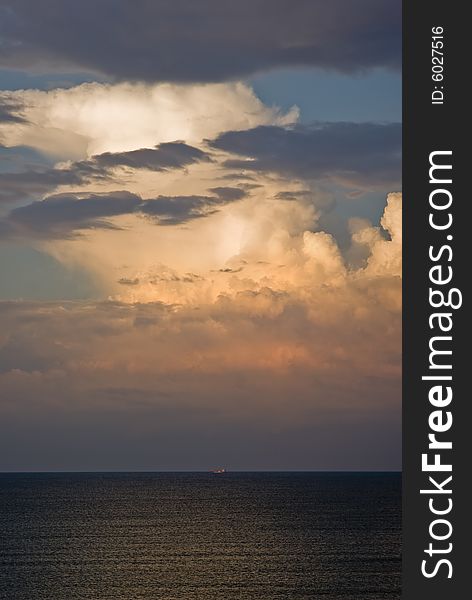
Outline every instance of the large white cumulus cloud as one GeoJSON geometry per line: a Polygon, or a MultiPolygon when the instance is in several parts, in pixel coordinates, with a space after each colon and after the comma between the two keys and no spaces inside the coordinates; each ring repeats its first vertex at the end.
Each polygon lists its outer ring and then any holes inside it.
{"type": "Polygon", "coordinates": [[[6,145],[28,145],[58,157],[77,159],[107,151],[116,152],[154,146],[158,143],[179,140],[193,143],[230,129],[246,129],[264,124],[276,124],[283,125],[294,122],[299,116],[296,108],[284,114],[277,109],[265,106],[257,97],[249,86],[237,82],[224,84],[181,85],[177,84],[110,84],[88,83],[68,89],[54,89],[49,91],[23,90],[12,92],[0,92],[0,100],[20,107],[23,122],[16,123],[6,122],[0,126],[0,137],[6,145]]]}
{"type": "MultiPolygon", "coordinates": [[[[352,269],[347,266],[333,238],[324,232],[314,233],[305,231],[282,250],[278,249],[280,260],[292,261],[290,278],[282,264],[269,265],[246,254],[245,269],[230,268],[201,275],[164,270],[153,273],[154,283],[144,282],[157,288],[156,296],[139,298],[139,280],[127,280],[121,298],[101,303],[52,304],[43,306],[25,303],[2,303],[2,332],[3,372],[50,373],[66,370],[72,374],[90,372],[100,380],[109,378],[115,371],[125,378],[140,373],[151,381],[153,377],[176,372],[230,372],[241,369],[271,371],[305,369],[326,373],[399,374],[400,360],[401,278],[397,269],[401,259],[401,250],[393,233],[391,239],[384,237],[374,240],[366,266],[352,269]],[[157,296],[166,297],[167,302],[158,301],[157,296]],[[31,328],[36,329],[36,335],[30,336],[31,328]]],[[[391,224],[397,222],[401,214],[400,195],[391,195],[382,222],[391,224]]]]}
{"type": "MultiPolygon", "coordinates": [[[[400,435],[401,336],[401,282],[395,268],[399,247],[384,235],[374,240],[368,263],[353,270],[346,267],[333,239],[325,233],[303,233],[292,259],[299,264],[291,281],[271,267],[261,278],[256,263],[245,278],[242,271],[214,274],[231,281],[214,299],[211,293],[206,300],[200,290],[192,300],[187,288],[205,283],[194,276],[160,271],[162,289],[188,300],[184,303],[77,302],[43,304],[20,302],[0,303],[0,390],[4,399],[0,413],[6,428],[0,445],[6,450],[10,430],[19,431],[36,445],[36,455],[56,468],[64,468],[59,450],[66,444],[80,459],[78,465],[98,464],[110,468],[137,463],[145,467],[204,468],[216,458],[233,467],[286,468],[396,468],[400,457],[394,452],[400,435]],[[111,441],[113,457],[103,451],[103,439],[111,441]],[[235,452],[235,434],[244,447],[235,452]]],[[[383,222],[392,224],[399,216],[398,195],[391,198],[383,222]]],[[[31,466],[31,456],[19,459],[26,468],[31,466]]]]}
{"type": "MultiPolygon", "coordinates": [[[[387,442],[377,464],[362,437],[371,440],[397,435],[401,376],[401,193],[390,193],[381,220],[351,219],[348,241],[343,244],[323,226],[323,218],[335,203],[335,191],[326,187],[304,170],[244,169],[251,153],[229,162],[232,150],[207,143],[220,134],[271,125],[290,130],[298,115],[296,108],[285,114],[262,103],[248,86],[240,83],[197,85],[163,84],[92,84],[66,90],[2,92],[0,100],[14,111],[0,126],[0,142],[8,146],[25,146],[47,154],[56,167],[7,174],[2,181],[11,186],[5,216],[0,222],[1,243],[31,246],[54,257],[73,272],[86,272],[96,284],[97,296],[80,302],[43,302],[14,301],[0,303],[0,392],[5,399],[0,408],[5,435],[0,437],[0,451],[7,449],[9,432],[42,424],[45,434],[31,434],[49,457],[48,464],[59,465],[53,449],[65,430],[78,456],[87,456],[90,424],[97,424],[97,448],[103,448],[101,436],[108,436],[118,457],[123,433],[128,451],[147,437],[141,456],[157,453],[150,467],[190,465],[187,457],[200,456],[201,436],[211,440],[226,463],[239,444],[224,445],[238,427],[253,454],[263,446],[272,447],[272,464],[259,463],[262,468],[396,467],[395,442],[387,442]],[[179,168],[146,169],[127,157],[107,156],[112,166],[98,172],[102,159],[94,155],[145,149],[144,154],[163,152],[155,145],[178,140],[180,150],[198,158],[179,162],[179,168]],[[332,441],[344,435],[356,440],[356,458],[348,465],[332,441]],[[19,183],[33,188],[15,199],[19,183]],[[95,177],[70,177],[94,169],[95,177]],[[330,463],[322,455],[329,447],[330,463]],[[181,451],[188,434],[192,441],[181,451]],[[172,465],[165,453],[177,457],[172,465]]],[[[256,465],[248,453],[246,465],[256,465]]]]}

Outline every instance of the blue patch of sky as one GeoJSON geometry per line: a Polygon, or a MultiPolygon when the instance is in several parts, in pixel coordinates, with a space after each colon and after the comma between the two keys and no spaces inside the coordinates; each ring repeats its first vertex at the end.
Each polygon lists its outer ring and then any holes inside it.
{"type": "Polygon", "coordinates": [[[279,106],[286,110],[296,104],[300,109],[300,123],[308,123],[316,121],[387,122],[400,122],[402,118],[402,90],[401,73],[378,69],[355,75],[346,75],[314,69],[288,69],[277,70],[251,77],[248,81],[260,99],[266,104],[279,106]]]}
{"type": "Polygon", "coordinates": [[[20,173],[29,169],[43,169],[47,167],[52,167],[56,161],[50,157],[32,148],[26,146],[0,147],[0,173],[20,173]]]}
{"type": "Polygon", "coordinates": [[[66,300],[80,300],[100,297],[100,294],[91,278],[81,270],[64,266],[54,258],[30,247],[18,244],[1,244],[0,253],[0,300],[19,300],[24,299],[41,301],[66,300]]]}

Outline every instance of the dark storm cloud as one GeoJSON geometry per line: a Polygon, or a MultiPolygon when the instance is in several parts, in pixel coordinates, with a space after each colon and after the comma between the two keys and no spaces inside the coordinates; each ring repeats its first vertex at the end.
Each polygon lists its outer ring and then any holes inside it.
{"type": "Polygon", "coordinates": [[[250,130],[225,132],[209,143],[212,147],[246,157],[242,159],[230,159],[225,162],[226,167],[238,169],[275,172],[288,176],[306,178],[332,178],[366,186],[373,185],[398,184],[401,172],[401,124],[347,123],[337,122],[294,127],[290,129],[273,126],[261,126],[250,130]]]}
{"type": "Polygon", "coordinates": [[[210,188],[210,191],[214,193],[221,199],[227,201],[232,201],[241,199],[247,194],[243,189],[239,188],[221,186],[217,186],[219,187],[210,188]]]}
{"type": "Polygon", "coordinates": [[[62,185],[78,185],[83,183],[84,179],[81,173],[77,171],[68,169],[48,169],[41,171],[32,170],[18,173],[0,173],[0,201],[10,203],[34,196],[41,195],[50,191],[56,187],[62,185]]]}
{"type": "Polygon", "coordinates": [[[275,198],[279,200],[291,201],[295,201],[301,198],[306,198],[311,199],[313,196],[313,192],[310,190],[298,190],[296,191],[283,191],[276,194],[275,198]]]}
{"type": "Polygon", "coordinates": [[[182,168],[198,161],[209,161],[210,159],[208,155],[202,151],[183,142],[170,142],[161,144],[153,148],[147,148],[123,152],[112,153],[108,152],[94,156],[89,162],[105,170],[110,168],[119,167],[126,167],[134,169],[146,169],[154,171],[159,171],[182,168]]]}
{"type": "Polygon", "coordinates": [[[241,199],[240,195],[231,197],[223,195],[200,196],[196,195],[184,196],[159,196],[153,199],[143,199],[138,195],[123,190],[109,193],[67,193],[51,195],[42,200],[12,210],[7,217],[0,221],[0,237],[9,238],[24,235],[48,238],[73,238],[78,230],[95,229],[117,229],[110,219],[122,215],[137,214],[148,218],[159,225],[174,225],[183,224],[191,220],[207,216],[217,211],[219,207],[229,202],[241,199]]]}
{"type": "Polygon", "coordinates": [[[136,3],[131,0],[44,0],[3,0],[0,9],[0,64],[10,67],[51,69],[69,67],[101,73],[119,79],[157,81],[218,81],[245,76],[265,69],[293,66],[311,66],[348,72],[375,67],[399,68],[401,57],[401,2],[397,0],[242,0],[145,0],[136,3]]]}
{"type": "Polygon", "coordinates": [[[238,188],[226,187],[216,187],[208,190],[214,194],[210,196],[204,195],[176,196],[159,196],[156,200],[146,201],[140,207],[140,212],[147,216],[157,218],[160,225],[170,225],[181,224],[193,219],[204,217],[214,213],[218,210],[219,206],[242,199],[246,196],[246,192],[238,188]]]}
{"type": "Polygon", "coordinates": [[[134,212],[142,202],[142,198],[125,190],[106,194],[58,194],[48,197],[43,200],[12,210],[6,220],[11,226],[16,227],[21,231],[48,237],[69,237],[76,229],[107,228],[113,227],[107,219],[108,218],[134,212]]]}
{"type": "Polygon", "coordinates": [[[160,196],[155,200],[147,201],[141,205],[140,210],[144,215],[155,218],[161,225],[172,225],[185,223],[190,220],[206,216],[213,213],[217,210],[217,206],[223,203],[218,197],[192,195],[188,196],[176,196],[174,197],[160,196]]]}
{"type": "Polygon", "coordinates": [[[147,148],[124,152],[114,153],[109,152],[94,156],[88,160],[74,162],[68,168],[51,168],[40,171],[34,170],[18,173],[0,173],[0,201],[9,202],[44,194],[61,185],[79,185],[93,181],[108,179],[113,179],[113,168],[144,169],[158,172],[173,169],[184,168],[196,162],[212,160],[205,152],[181,142],[161,143],[154,148],[147,148]]]}

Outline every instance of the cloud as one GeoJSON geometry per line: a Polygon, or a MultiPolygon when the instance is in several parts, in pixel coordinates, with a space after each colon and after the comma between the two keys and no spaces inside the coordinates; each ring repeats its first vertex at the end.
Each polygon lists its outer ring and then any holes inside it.
{"type": "Polygon", "coordinates": [[[17,173],[0,173],[0,201],[6,203],[12,203],[32,197],[39,196],[52,190],[61,185],[80,185],[84,180],[81,174],[68,169],[48,169],[40,171],[33,170],[17,173]]]}
{"type": "Polygon", "coordinates": [[[299,177],[307,179],[324,178],[351,187],[355,185],[367,188],[374,186],[389,187],[398,186],[401,174],[401,124],[350,123],[336,122],[286,128],[274,126],[263,126],[243,131],[227,131],[208,143],[214,148],[246,157],[229,159],[224,163],[227,168],[249,171],[274,172],[290,177],[299,177]]]}
{"type": "Polygon", "coordinates": [[[98,155],[93,156],[91,160],[84,163],[86,164],[95,165],[104,169],[109,169],[117,167],[126,167],[132,169],[148,169],[154,171],[163,171],[169,169],[178,169],[203,160],[210,160],[209,155],[197,148],[188,145],[182,142],[169,142],[160,144],[154,148],[146,148],[124,152],[108,152],[98,155]]]}
{"type": "MultiPolygon", "coordinates": [[[[320,227],[320,214],[309,197],[294,201],[278,200],[258,193],[238,201],[229,202],[210,196],[162,197],[143,202],[129,218],[115,217],[112,221],[120,230],[93,227],[82,240],[76,237],[71,243],[61,231],[63,241],[52,242],[51,226],[45,231],[45,249],[63,264],[80,268],[100,281],[104,296],[127,302],[152,302],[158,300],[171,304],[192,304],[196,306],[215,301],[220,295],[246,291],[257,291],[262,286],[296,294],[302,289],[344,281],[349,273],[359,278],[399,277],[398,266],[401,262],[401,237],[364,220],[353,233],[351,245],[342,250],[334,238],[320,227]],[[138,282],[135,286],[116,285],[119,279],[138,282]],[[186,225],[178,227],[160,227],[157,233],[156,225],[186,225]]],[[[397,209],[390,195],[385,215],[394,214],[397,209]]]]}
{"type": "Polygon", "coordinates": [[[16,227],[22,232],[41,234],[49,236],[67,236],[80,229],[100,227],[104,228],[113,226],[106,218],[131,213],[142,203],[142,199],[136,195],[122,190],[111,194],[90,194],[86,195],[76,194],[58,194],[50,196],[41,201],[35,202],[12,210],[6,220],[11,226],[16,227]]]}
{"type": "Polygon", "coordinates": [[[237,3],[217,0],[173,0],[145,0],[136,5],[126,0],[116,0],[97,3],[92,0],[85,0],[78,4],[73,0],[50,0],[48,10],[33,0],[6,0],[0,9],[0,64],[9,67],[40,70],[75,69],[101,73],[119,79],[151,81],[212,82],[242,77],[263,70],[289,66],[310,66],[349,72],[376,67],[399,68],[401,59],[401,3],[396,0],[358,0],[354,3],[348,0],[300,0],[294,4],[291,0],[242,0],[237,3]]]}
{"type": "Polygon", "coordinates": [[[221,199],[216,196],[212,197],[208,196],[184,196],[170,197],[160,196],[154,201],[148,201],[142,204],[140,209],[142,213],[148,216],[156,218],[159,225],[172,225],[184,223],[190,220],[208,215],[213,213],[218,205],[222,203],[221,199]]]}
{"type": "Polygon", "coordinates": [[[214,137],[222,131],[245,129],[264,124],[284,125],[295,122],[299,114],[295,108],[285,113],[274,107],[265,106],[257,97],[249,86],[242,83],[211,84],[203,85],[142,84],[123,83],[114,85],[109,84],[87,83],[68,89],[56,89],[47,91],[25,90],[0,92],[0,102],[12,105],[21,105],[25,123],[0,123],[0,138],[6,146],[27,145],[62,160],[74,160],[87,159],[94,155],[109,152],[117,153],[144,148],[151,148],[158,144],[184,139],[190,145],[199,143],[204,137],[214,137]]]}
{"type": "MultiPolygon", "coordinates": [[[[100,436],[115,450],[116,466],[121,466],[123,435],[127,436],[126,450],[135,465],[152,457],[150,468],[169,466],[168,453],[174,456],[172,468],[201,467],[215,454],[226,464],[235,468],[234,455],[249,462],[238,466],[304,468],[398,467],[400,430],[401,350],[401,272],[397,271],[401,251],[400,234],[401,196],[391,194],[381,224],[384,235],[367,235],[368,224],[358,228],[369,251],[366,263],[356,268],[348,268],[333,238],[324,232],[306,230],[295,235],[280,232],[278,221],[258,248],[254,242],[240,252],[238,269],[229,265],[223,272],[193,273],[161,268],[152,280],[143,273],[118,280],[124,301],[80,302],[0,302],[0,410],[5,436],[20,420],[23,428],[41,423],[42,440],[33,455],[44,462],[49,444],[63,444],[57,432],[71,429],[69,439],[80,457],[86,456],[90,423],[99,424],[100,436]],[[250,448],[248,455],[235,450],[233,435],[236,428],[250,448]],[[196,441],[204,436],[213,441],[208,456],[196,441]],[[151,302],[145,302],[145,286],[154,286],[158,293],[151,302]],[[216,296],[204,295],[209,284],[220,288],[216,296]],[[268,464],[263,465],[268,444],[275,452],[268,464]],[[323,433],[326,429],[337,441],[331,446],[323,433]],[[371,444],[380,450],[372,460],[371,444]],[[140,450],[143,438],[150,442],[140,450]]],[[[103,442],[93,456],[95,466],[105,460],[103,442]]],[[[296,203],[281,201],[283,211],[294,210],[296,203]]]]}
{"type": "Polygon", "coordinates": [[[163,143],[153,148],[145,148],[125,152],[113,153],[109,152],[93,156],[88,160],[74,162],[60,168],[55,167],[41,170],[30,170],[25,172],[11,173],[0,173],[0,201],[12,202],[44,194],[60,186],[80,185],[101,180],[113,180],[115,176],[115,170],[121,168],[129,170],[136,170],[143,169],[156,172],[163,172],[172,169],[181,169],[198,162],[211,160],[208,154],[197,148],[188,145],[182,142],[163,143]]]}
{"type": "Polygon", "coordinates": [[[210,191],[216,194],[221,200],[232,201],[243,199],[246,194],[245,189],[232,187],[220,186],[216,187],[210,188],[209,192],[210,191]]]}
{"type": "MultiPolygon", "coordinates": [[[[309,126],[296,125],[300,111],[266,106],[248,85],[235,80],[263,71],[300,66],[352,74],[378,68],[400,68],[400,3],[396,0],[330,0],[244,0],[240,2],[176,0],[48,1],[47,9],[32,0],[8,0],[0,5],[0,66],[34,72],[87,72],[109,83],[88,83],[67,89],[0,91],[0,198],[11,205],[0,207],[0,242],[11,250],[12,264],[38,276],[46,290],[52,279],[27,253],[33,248],[54,259],[71,280],[77,275],[93,283],[85,301],[0,301],[0,455],[10,455],[15,469],[42,465],[76,467],[74,455],[96,467],[203,468],[215,455],[232,468],[232,456],[245,457],[240,467],[284,468],[381,468],[398,466],[399,406],[401,379],[401,194],[389,194],[382,220],[352,219],[346,243],[340,244],[322,223],[342,185],[356,205],[355,194],[396,188],[399,178],[400,128],[398,124],[319,123],[309,126]]],[[[5,298],[24,293],[7,282],[5,298]]]]}
{"type": "Polygon", "coordinates": [[[21,112],[22,106],[19,104],[0,99],[0,123],[22,123],[26,120],[21,116],[21,112]]]}
{"type": "Polygon", "coordinates": [[[74,237],[79,231],[89,229],[120,229],[111,219],[122,215],[140,215],[149,217],[155,223],[161,225],[177,225],[212,214],[225,204],[243,198],[245,194],[240,190],[229,188],[215,188],[212,196],[159,196],[149,199],[144,199],[138,195],[127,191],[117,191],[106,193],[66,193],[50,195],[43,199],[14,209],[1,221],[0,237],[35,236],[53,239],[74,237]]]}
{"type": "Polygon", "coordinates": [[[363,244],[367,246],[369,254],[367,262],[366,272],[371,276],[381,276],[385,273],[389,273],[392,276],[401,277],[402,271],[402,197],[401,193],[390,193],[388,196],[387,205],[381,220],[381,226],[388,234],[390,239],[387,243],[379,234],[378,228],[367,227],[359,229],[353,236],[355,242],[363,244]]]}

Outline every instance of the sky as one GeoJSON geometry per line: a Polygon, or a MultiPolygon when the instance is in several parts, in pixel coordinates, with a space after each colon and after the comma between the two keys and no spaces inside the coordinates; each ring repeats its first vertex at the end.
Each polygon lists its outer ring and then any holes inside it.
{"type": "Polygon", "coordinates": [[[111,470],[206,470],[223,466],[231,470],[393,470],[401,468],[401,7],[399,0],[238,0],[141,0],[82,0],[0,0],[0,471],[111,470]]]}

